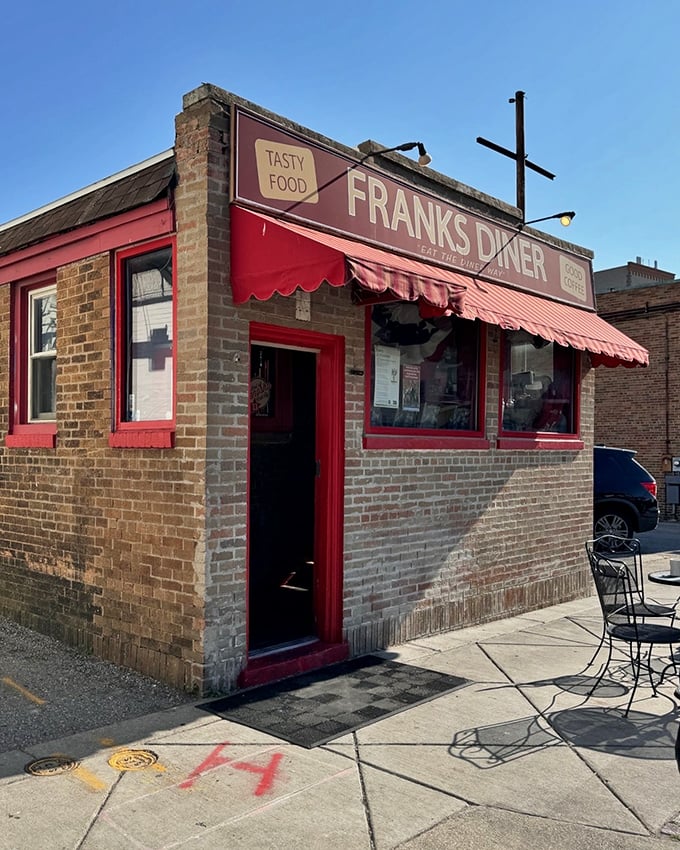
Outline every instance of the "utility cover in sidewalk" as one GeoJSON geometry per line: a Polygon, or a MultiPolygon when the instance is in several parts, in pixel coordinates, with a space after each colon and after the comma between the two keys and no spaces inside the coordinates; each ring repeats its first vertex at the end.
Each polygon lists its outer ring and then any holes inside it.
{"type": "Polygon", "coordinates": [[[54,755],[35,760],[26,765],[24,769],[27,773],[37,776],[51,776],[73,771],[79,766],[79,762],[66,756],[60,755],[54,755]]]}
{"type": "Polygon", "coordinates": [[[196,706],[221,717],[307,748],[315,747],[355,730],[457,689],[468,683],[466,679],[369,655],[196,706]]]}
{"type": "Polygon", "coordinates": [[[143,770],[153,765],[157,762],[157,756],[154,752],[147,750],[126,748],[119,750],[108,759],[108,763],[112,768],[122,771],[136,771],[143,770]]]}

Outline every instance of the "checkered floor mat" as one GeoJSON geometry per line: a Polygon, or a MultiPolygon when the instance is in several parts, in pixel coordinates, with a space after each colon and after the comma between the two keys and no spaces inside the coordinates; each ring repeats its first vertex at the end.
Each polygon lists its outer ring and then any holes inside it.
{"type": "Polygon", "coordinates": [[[307,748],[313,748],[357,729],[464,686],[468,681],[462,678],[369,655],[251,690],[201,704],[199,708],[235,722],[307,748]]]}

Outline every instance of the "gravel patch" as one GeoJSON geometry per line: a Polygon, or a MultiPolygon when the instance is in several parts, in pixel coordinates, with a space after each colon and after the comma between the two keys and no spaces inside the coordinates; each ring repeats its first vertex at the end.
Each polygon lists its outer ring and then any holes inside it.
{"type": "Polygon", "coordinates": [[[32,631],[0,617],[0,753],[21,748],[196,701],[196,696],[175,689],[128,669],[119,667],[72,649],[52,638],[32,631]]]}

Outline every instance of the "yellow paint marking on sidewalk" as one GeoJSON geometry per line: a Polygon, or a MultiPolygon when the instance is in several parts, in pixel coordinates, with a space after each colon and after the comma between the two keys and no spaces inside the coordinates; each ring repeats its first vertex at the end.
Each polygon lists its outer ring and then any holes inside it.
{"type": "Polygon", "coordinates": [[[82,766],[78,766],[75,770],[72,771],[71,775],[75,776],[94,790],[105,790],[107,787],[107,783],[100,779],[82,766]]]}
{"type": "Polygon", "coordinates": [[[8,677],[3,677],[1,681],[5,684],[13,688],[25,697],[36,704],[40,705],[45,704],[46,701],[32,693],[8,677]]]}

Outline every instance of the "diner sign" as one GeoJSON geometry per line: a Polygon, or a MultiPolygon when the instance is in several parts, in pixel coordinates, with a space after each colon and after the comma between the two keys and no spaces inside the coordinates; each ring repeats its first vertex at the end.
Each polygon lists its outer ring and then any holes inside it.
{"type": "Polygon", "coordinates": [[[369,166],[338,153],[299,134],[270,123],[238,108],[235,117],[235,134],[232,200],[327,229],[441,266],[582,307],[594,308],[591,264],[586,258],[557,248],[516,228],[508,227],[453,204],[433,194],[426,193],[369,166]]]}

